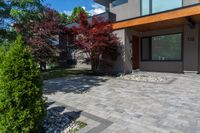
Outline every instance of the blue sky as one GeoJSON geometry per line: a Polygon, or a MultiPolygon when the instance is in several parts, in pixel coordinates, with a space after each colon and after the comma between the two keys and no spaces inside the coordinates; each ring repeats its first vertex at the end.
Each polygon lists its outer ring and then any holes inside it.
{"type": "Polygon", "coordinates": [[[55,9],[60,12],[67,13],[65,14],[70,14],[74,7],[80,6],[84,8],[91,14],[93,15],[96,14],[102,13],[104,11],[104,7],[101,6],[93,2],[93,0],[44,0],[44,4],[46,5],[48,4],[51,8],[55,9]]]}

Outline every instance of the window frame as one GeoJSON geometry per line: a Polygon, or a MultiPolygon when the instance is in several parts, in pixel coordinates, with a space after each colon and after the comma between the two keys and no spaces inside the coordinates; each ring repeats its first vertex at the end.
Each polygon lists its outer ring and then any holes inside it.
{"type": "Polygon", "coordinates": [[[154,0],[149,0],[149,14],[144,15],[142,14],[143,12],[143,4],[142,6],[143,0],[140,0],[140,16],[146,16],[159,13],[165,12],[173,10],[180,8],[182,8],[184,5],[184,0],[181,0],[181,5],[182,3],[181,7],[179,7],[175,8],[162,11],[153,13],[153,2],[152,1],[154,0]]]}
{"type": "Polygon", "coordinates": [[[158,35],[150,36],[142,37],[141,40],[140,50],[141,54],[140,57],[141,55],[141,61],[145,62],[149,61],[156,62],[182,62],[183,60],[183,56],[184,48],[183,50],[184,40],[184,36],[182,32],[177,32],[179,33],[173,33],[158,35]],[[181,50],[180,48],[181,52],[181,59],[173,60],[153,60],[152,57],[152,38],[155,37],[164,36],[171,35],[175,35],[177,34],[181,34],[181,50]],[[150,46],[149,51],[149,59],[143,59],[143,39],[147,38],[151,40],[148,42],[150,42],[149,46],[150,44],[149,48],[150,46]]]}
{"type": "Polygon", "coordinates": [[[111,0],[111,4],[112,8],[125,4],[126,4],[130,1],[128,0],[127,1],[127,2],[117,5],[114,6],[113,3],[114,0],[111,0]]]}

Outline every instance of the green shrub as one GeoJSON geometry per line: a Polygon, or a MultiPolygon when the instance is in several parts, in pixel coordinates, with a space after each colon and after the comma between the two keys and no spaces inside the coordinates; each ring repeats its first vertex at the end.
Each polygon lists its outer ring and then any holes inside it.
{"type": "Polygon", "coordinates": [[[10,43],[8,42],[2,42],[4,43],[0,43],[0,65],[3,61],[3,59],[10,46],[10,43]]]}
{"type": "Polygon", "coordinates": [[[2,47],[0,47],[0,66],[2,62],[3,61],[4,53],[2,47]]]}
{"type": "Polygon", "coordinates": [[[3,61],[3,57],[4,58],[6,52],[6,48],[3,43],[1,44],[0,45],[0,65],[3,61]]]}
{"type": "Polygon", "coordinates": [[[16,41],[11,45],[10,49],[6,53],[3,59],[3,61],[0,65],[0,133],[23,133],[36,132],[40,127],[46,114],[45,109],[44,101],[42,98],[43,89],[42,91],[42,82],[39,69],[29,53],[24,47],[20,37],[18,37],[16,41]]]}

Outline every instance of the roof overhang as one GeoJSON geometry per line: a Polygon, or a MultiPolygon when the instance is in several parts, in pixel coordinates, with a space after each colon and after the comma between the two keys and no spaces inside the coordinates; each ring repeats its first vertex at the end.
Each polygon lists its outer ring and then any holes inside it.
{"type": "Polygon", "coordinates": [[[109,6],[109,0],[94,0],[94,2],[95,2],[106,7],[109,6]]]}
{"type": "Polygon", "coordinates": [[[164,12],[151,15],[142,17],[135,18],[123,21],[113,23],[112,26],[114,30],[126,28],[130,27],[137,31],[142,31],[140,32],[147,31],[160,29],[176,27],[185,25],[186,24],[190,24],[188,25],[193,26],[197,23],[200,23],[200,5],[198,4],[196,5],[195,5],[178,9],[164,12]]]}

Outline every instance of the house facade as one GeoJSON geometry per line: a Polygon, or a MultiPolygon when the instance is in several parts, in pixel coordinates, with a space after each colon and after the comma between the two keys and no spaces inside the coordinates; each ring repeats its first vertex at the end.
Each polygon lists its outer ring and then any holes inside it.
{"type": "Polygon", "coordinates": [[[112,24],[114,31],[120,39],[121,43],[119,49],[120,55],[114,66],[115,67],[109,70],[116,73],[129,73],[136,69],[143,71],[166,72],[173,72],[177,73],[190,72],[200,73],[200,5],[199,0],[96,0],[94,1],[106,7],[106,11],[115,15],[115,20],[112,24]]]}

